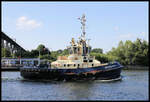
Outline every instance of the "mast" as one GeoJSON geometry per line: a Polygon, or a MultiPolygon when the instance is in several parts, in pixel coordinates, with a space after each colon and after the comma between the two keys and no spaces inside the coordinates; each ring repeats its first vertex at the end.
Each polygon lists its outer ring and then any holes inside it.
{"type": "Polygon", "coordinates": [[[85,24],[86,20],[85,17],[85,13],[84,15],[83,13],[82,18],[78,18],[81,22],[82,26],[81,27],[82,31],[82,35],[81,35],[85,40],[85,33],[86,35],[85,28],[85,24]]]}
{"type": "Polygon", "coordinates": [[[86,35],[85,29],[85,25],[86,19],[85,18],[85,14],[83,14],[81,18],[78,18],[80,21],[82,25],[81,28],[82,29],[81,40],[80,40],[82,44],[82,52],[83,54],[81,55],[86,56],[86,51],[87,47],[86,49],[86,44],[85,33],[86,35]]]}

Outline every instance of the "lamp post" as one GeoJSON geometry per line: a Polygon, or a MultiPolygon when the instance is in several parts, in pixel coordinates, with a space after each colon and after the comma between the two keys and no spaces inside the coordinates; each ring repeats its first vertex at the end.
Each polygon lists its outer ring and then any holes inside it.
{"type": "Polygon", "coordinates": [[[52,48],[47,48],[48,49],[48,56],[50,56],[50,50],[52,51],[52,48]],[[49,50],[49,49],[51,49],[49,50]]]}
{"type": "Polygon", "coordinates": [[[40,66],[40,48],[39,51],[39,63],[38,63],[40,66]]]}
{"type": "MultiPolygon", "coordinates": [[[[52,51],[52,48],[48,48],[49,51],[50,53],[50,50],[52,51]],[[49,50],[49,49],[51,49],[49,50]]],[[[50,54],[48,53],[50,59],[50,54]]]]}

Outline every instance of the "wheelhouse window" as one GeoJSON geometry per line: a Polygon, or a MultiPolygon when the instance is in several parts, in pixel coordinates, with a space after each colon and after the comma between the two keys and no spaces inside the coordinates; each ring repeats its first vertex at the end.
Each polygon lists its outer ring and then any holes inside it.
{"type": "Polygon", "coordinates": [[[78,53],[80,50],[80,48],[78,48],[78,53]]]}
{"type": "Polygon", "coordinates": [[[87,62],[87,60],[83,60],[83,62],[87,62]]]}
{"type": "Polygon", "coordinates": [[[88,47],[86,47],[86,53],[88,53],[88,47]]]}
{"type": "Polygon", "coordinates": [[[78,64],[78,68],[80,65],[81,64],[78,64]]]}
{"type": "Polygon", "coordinates": [[[93,60],[89,60],[89,62],[93,62],[93,60]]]}
{"type": "Polygon", "coordinates": [[[77,48],[75,47],[72,49],[74,50],[74,54],[78,53],[77,52],[77,48]]]}

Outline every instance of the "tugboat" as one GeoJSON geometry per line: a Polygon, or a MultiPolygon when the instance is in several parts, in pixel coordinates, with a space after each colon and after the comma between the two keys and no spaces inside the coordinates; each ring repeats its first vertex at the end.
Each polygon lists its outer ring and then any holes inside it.
{"type": "Polygon", "coordinates": [[[77,42],[76,43],[74,38],[73,37],[70,43],[71,44],[68,48],[69,52],[69,56],[59,56],[56,61],[53,62],[49,65],[40,65],[36,67],[24,67],[20,68],[21,76],[27,79],[41,79],[60,80],[80,80],[85,79],[89,80],[90,79],[109,80],[113,79],[120,78],[121,74],[121,71],[123,67],[119,62],[102,63],[94,58],[96,57],[94,56],[90,56],[91,47],[89,44],[89,39],[86,39],[85,36],[86,32],[85,31],[85,23],[86,21],[84,13],[81,19],[80,17],[79,20],[80,20],[82,25],[81,30],[82,28],[82,33],[77,42]]]}

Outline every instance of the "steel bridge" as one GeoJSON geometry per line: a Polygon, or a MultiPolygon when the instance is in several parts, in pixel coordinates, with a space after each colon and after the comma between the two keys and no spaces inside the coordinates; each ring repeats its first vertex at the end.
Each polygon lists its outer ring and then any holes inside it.
{"type": "Polygon", "coordinates": [[[19,51],[20,52],[26,52],[26,50],[18,44],[8,36],[3,32],[1,34],[1,47],[4,48],[8,49],[12,54],[19,51]]]}

